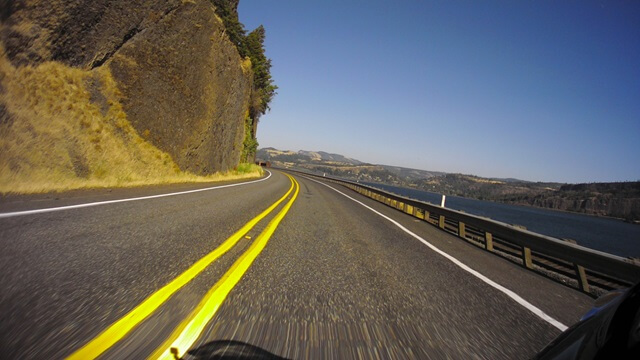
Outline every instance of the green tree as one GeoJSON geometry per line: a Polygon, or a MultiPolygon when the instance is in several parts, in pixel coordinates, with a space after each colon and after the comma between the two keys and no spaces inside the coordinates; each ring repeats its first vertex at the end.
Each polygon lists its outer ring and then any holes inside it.
{"type": "Polygon", "coordinates": [[[271,65],[271,60],[267,58],[265,54],[264,41],[266,36],[264,27],[261,25],[246,36],[245,47],[252,63],[252,68],[254,75],[254,89],[253,114],[253,118],[257,119],[269,109],[269,104],[276,94],[277,87],[274,83],[270,73],[271,65]]]}
{"type": "Polygon", "coordinates": [[[256,152],[259,145],[254,135],[253,130],[253,120],[248,116],[245,120],[245,137],[243,143],[243,148],[241,156],[241,162],[254,162],[256,152]]]}
{"type": "Polygon", "coordinates": [[[225,31],[231,41],[236,47],[241,57],[250,59],[253,73],[253,87],[250,100],[249,115],[245,120],[245,136],[242,161],[253,161],[258,144],[256,138],[257,123],[260,117],[270,109],[269,105],[275,95],[278,88],[271,77],[271,60],[266,57],[264,45],[266,33],[262,24],[247,35],[244,25],[239,21],[237,10],[239,0],[211,0],[217,14],[222,20],[225,27],[225,31]]]}
{"type": "Polygon", "coordinates": [[[216,14],[222,19],[226,34],[227,34],[230,40],[236,47],[241,57],[247,56],[245,45],[246,31],[243,24],[239,21],[237,11],[238,1],[228,0],[211,0],[211,3],[214,5],[216,14]]]}
{"type": "Polygon", "coordinates": [[[261,25],[252,31],[247,35],[243,24],[239,21],[237,12],[238,0],[210,0],[216,9],[216,13],[222,20],[227,34],[230,40],[236,47],[241,57],[249,57],[251,61],[254,77],[250,116],[256,121],[270,109],[269,105],[271,101],[276,94],[277,87],[274,83],[270,73],[271,67],[271,60],[266,57],[264,45],[266,34],[264,27],[261,25]]]}

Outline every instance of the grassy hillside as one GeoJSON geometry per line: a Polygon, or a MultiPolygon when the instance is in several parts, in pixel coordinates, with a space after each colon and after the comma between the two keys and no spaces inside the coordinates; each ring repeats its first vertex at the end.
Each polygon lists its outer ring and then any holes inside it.
{"type": "Polygon", "coordinates": [[[384,165],[377,165],[365,163],[355,159],[338,154],[334,154],[321,151],[316,152],[312,151],[284,151],[272,148],[262,148],[258,150],[257,158],[266,161],[271,161],[275,166],[288,167],[296,167],[318,173],[323,173],[332,176],[355,179],[362,181],[376,182],[402,186],[415,186],[416,181],[444,175],[444,173],[384,165]]]}
{"type": "Polygon", "coordinates": [[[562,184],[558,183],[531,182],[519,180],[505,180],[484,178],[472,175],[450,173],[445,175],[416,181],[416,187],[429,191],[444,194],[478,199],[483,200],[498,200],[514,194],[522,194],[535,195],[546,192],[558,190],[562,184]]]}
{"type": "Polygon", "coordinates": [[[0,47],[0,193],[28,193],[92,187],[130,186],[174,182],[205,181],[255,176],[259,175],[260,169],[250,166],[244,166],[238,171],[207,176],[197,176],[180,170],[170,156],[152,145],[144,138],[145,134],[138,134],[129,122],[120,102],[120,93],[107,67],[100,67],[90,71],[74,68],[52,61],[33,66],[14,67],[8,59],[4,47],[0,47]]]}

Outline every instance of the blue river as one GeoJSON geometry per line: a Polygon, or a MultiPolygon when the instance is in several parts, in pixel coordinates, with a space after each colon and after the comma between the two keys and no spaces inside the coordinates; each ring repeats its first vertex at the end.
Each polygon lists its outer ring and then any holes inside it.
{"type": "MultiPolygon", "coordinates": [[[[447,196],[445,207],[489,218],[507,223],[525,226],[528,230],[557,238],[566,238],[576,240],[580,245],[623,257],[640,257],[640,225],[628,223],[621,220],[545,209],[533,207],[513,205],[452,196],[447,196]]],[[[430,203],[440,205],[442,195],[419,190],[372,183],[364,183],[364,184],[403,196],[430,203]]]]}

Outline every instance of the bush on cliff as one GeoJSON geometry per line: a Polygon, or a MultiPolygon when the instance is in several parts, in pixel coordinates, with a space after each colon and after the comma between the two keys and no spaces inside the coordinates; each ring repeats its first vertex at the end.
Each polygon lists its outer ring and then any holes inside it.
{"type": "Polygon", "coordinates": [[[270,73],[271,65],[271,60],[266,57],[265,53],[264,42],[266,35],[264,27],[261,25],[252,31],[247,35],[243,24],[239,21],[237,12],[238,0],[211,0],[216,9],[216,13],[222,20],[228,36],[230,40],[236,47],[241,56],[250,58],[254,76],[253,91],[250,112],[250,116],[254,121],[258,121],[260,116],[266,113],[269,109],[269,105],[271,101],[276,94],[277,86],[275,85],[270,73]]]}

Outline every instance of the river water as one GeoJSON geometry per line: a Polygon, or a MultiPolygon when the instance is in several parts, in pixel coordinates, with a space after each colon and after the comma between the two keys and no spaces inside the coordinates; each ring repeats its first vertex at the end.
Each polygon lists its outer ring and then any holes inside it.
{"type": "MultiPolygon", "coordinates": [[[[525,226],[528,230],[553,237],[573,239],[583,246],[613,254],[625,257],[640,257],[640,225],[627,223],[620,220],[525,206],[512,205],[452,196],[447,196],[445,207],[466,212],[472,214],[491,218],[506,223],[525,226]]],[[[403,196],[439,205],[441,201],[441,195],[424,191],[380,184],[366,183],[367,185],[403,196]]]]}

